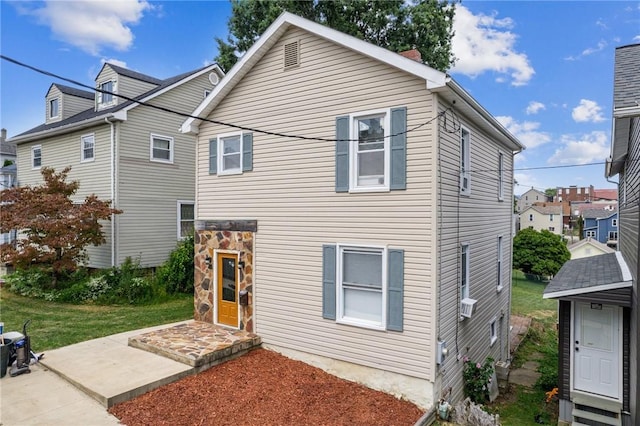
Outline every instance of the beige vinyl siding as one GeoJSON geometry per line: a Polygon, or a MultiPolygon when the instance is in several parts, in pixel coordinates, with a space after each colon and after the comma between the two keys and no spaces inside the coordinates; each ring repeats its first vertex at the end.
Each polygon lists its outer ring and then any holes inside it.
{"type": "MultiPolygon", "coordinates": [[[[58,173],[68,166],[72,166],[66,181],[79,180],[80,186],[73,200],[80,202],[88,195],[95,194],[102,200],[111,200],[110,179],[110,126],[105,124],[58,136],[18,145],[18,181],[20,186],[39,185],[43,183],[41,171],[32,169],[31,164],[31,146],[42,145],[42,167],[51,167],[58,173]],[[91,162],[81,162],[81,136],[93,133],[95,143],[94,147],[95,159],[91,162]]],[[[93,267],[110,267],[110,245],[108,243],[88,250],[91,257],[89,265],[93,267]]],[[[107,222],[103,229],[108,230],[110,226],[107,222]]],[[[110,231],[104,234],[109,238],[110,231]]]]}
{"type": "MultiPolygon", "coordinates": [[[[155,88],[157,85],[128,77],[121,75],[117,75],[118,82],[117,93],[126,96],[131,97],[135,97],[155,88]]],[[[119,103],[125,102],[125,100],[120,99],[119,103]]]]}
{"type": "MultiPolygon", "coordinates": [[[[128,120],[120,128],[119,138],[118,205],[125,213],[119,217],[118,261],[121,262],[126,257],[139,258],[143,266],[156,266],[164,262],[177,241],[177,201],[193,201],[195,197],[195,137],[181,134],[178,130],[184,117],[146,107],[140,106],[128,111],[128,120]],[[150,161],[150,134],[173,137],[174,151],[172,164],[150,161]]],[[[168,106],[176,110],[189,113],[201,102],[204,89],[211,86],[207,79],[207,75],[203,75],[151,100],[153,104],[168,106]]]]}
{"type": "Polygon", "coordinates": [[[94,107],[95,100],[83,98],[66,94],[62,94],[62,119],[68,118],[81,112],[94,107]]]}
{"type": "MultiPolygon", "coordinates": [[[[470,132],[470,196],[460,196],[459,185],[460,163],[460,129],[453,127],[450,120],[444,127],[444,121],[440,121],[440,149],[439,162],[441,168],[438,203],[440,228],[438,245],[440,280],[437,299],[439,324],[436,332],[440,339],[447,342],[449,354],[439,372],[442,389],[453,386],[455,401],[462,397],[462,363],[456,358],[467,356],[474,362],[483,362],[488,355],[497,360],[508,358],[509,315],[512,248],[511,240],[513,163],[510,151],[494,142],[454,108],[462,125],[470,132]],[[469,244],[469,297],[477,300],[472,317],[459,322],[459,285],[461,244],[469,244]],[[499,234],[503,236],[502,291],[497,292],[497,243],[499,234]],[[504,201],[498,201],[498,152],[504,153],[504,201]],[[490,346],[490,322],[495,316],[498,338],[494,345],[490,346]],[[503,314],[502,327],[500,319],[503,314]]],[[[450,105],[441,104],[440,112],[450,105]]]]}
{"type": "MultiPolygon", "coordinates": [[[[212,176],[208,174],[209,139],[235,130],[228,127],[204,123],[200,127],[198,150],[197,219],[257,219],[258,225],[255,241],[255,329],[266,343],[430,380],[434,376],[433,293],[434,266],[432,262],[434,181],[432,127],[424,126],[410,134],[407,146],[407,190],[384,193],[335,193],[335,143],[284,138],[254,133],[253,170],[240,175],[212,176]],[[340,324],[322,318],[322,245],[336,243],[384,245],[405,250],[404,287],[404,332],[379,331],[340,324]]],[[[298,30],[289,30],[218,106],[210,118],[272,131],[311,137],[335,138],[335,118],[341,115],[406,105],[409,129],[433,117],[432,103],[424,82],[378,62],[298,30]],[[283,44],[300,39],[301,66],[284,71],[282,57],[283,44]]]]}
{"type": "Polygon", "coordinates": [[[547,230],[561,236],[563,233],[562,208],[558,206],[557,212],[553,214],[553,220],[550,219],[550,215],[541,213],[532,208],[526,209],[521,213],[520,218],[521,229],[525,229],[531,227],[536,231],[547,230]],[[529,220],[530,215],[532,215],[533,221],[529,220]],[[553,232],[548,228],[553,227],[553,232]]]}

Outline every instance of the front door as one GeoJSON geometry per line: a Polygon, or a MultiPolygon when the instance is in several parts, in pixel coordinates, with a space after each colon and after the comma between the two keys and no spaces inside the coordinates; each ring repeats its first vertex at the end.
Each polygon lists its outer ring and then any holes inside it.
{"type": "Polygon", "coordinates": [[[574,308],[575,312],[574,333],[574,389],[619,399],[620,362],[621,352],[619,335],[620,311],[618,307],[599,303],[576,303],[574,308]]]}
{"type": "Polygon", "coordinates": [[[238,327],[238,285],[237,258],[237,254],[221,253],[217,254],[217,323],[227,325],[234,327],[238,327]]]}

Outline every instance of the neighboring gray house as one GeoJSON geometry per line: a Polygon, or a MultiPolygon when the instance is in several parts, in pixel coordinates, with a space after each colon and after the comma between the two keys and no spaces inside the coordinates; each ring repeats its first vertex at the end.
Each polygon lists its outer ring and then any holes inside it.
{"type": "Polygon", "coordinates": [[[518,214],[520,213],[535,203],[545,202],[549,200],[548,199],[544,192],[538,190],[533,188],[528,190],[519,197],[516,205],[518,214]]]}
{"type": "Polygon", "coordinates": [[[545,289],[544,297],[559,299],[559,392],[560,406],[559,419],[561,424],[582,424],[631,426],[640,424],[639,360],[640,324],[638,291],[640,232],[640,104],[640,44],[618,47],[615,52],[613,126],[611,152],[605,173],[608,178],[618,177],[619,219],[618,252],[568,261],[545,289]]]}
{"type": "Polygon", "coordinates": [[[52,167],[57,171],[71,165],[69,180],[79,180],[81,185],[75,200],[81,201],[91,193],[104,200],[112,200],[112,206],[124,212],[102,225],[108,242],[102,246],[89,248],[89,267],[108,267],[121,264],[126,257],[138,259],[143,267],[154,267],[164,262],[178,240],[191,231],[193,225],[195,162],[195,137],[178,132],[184,117],[156,109],[120,97],[122,96],[189,114],[216,85],[224,73],[214,64],[167,79],[159,79],[106,63],[96,77],[96,88],[109,93],[93,93],[53,83],[46,94],[45,123],[10,139],[18,146],[18,179],[20,185],[34,185],[42,182],[40,167],[52,167]]]}
{"type": "Polygon", "coordinates": [[[414,60],[286,12],[269,27],[193,114],[202,119],[188,119],[182,130],[197,135],[195,319],[259,333],[265,346],[328,370],[333,373],[406,398],[429,410],[451,388],[451,402],[462,399],[464,356],[481,363],[489,356],[508,363],[513,202],[513,155],[524,147],[451,77],[414,60]],[[268,131],[246,131],[211,122],[207,119],[268,131]],[[474,170],[493,170],[493,178],[476,174],[474,170]]]}

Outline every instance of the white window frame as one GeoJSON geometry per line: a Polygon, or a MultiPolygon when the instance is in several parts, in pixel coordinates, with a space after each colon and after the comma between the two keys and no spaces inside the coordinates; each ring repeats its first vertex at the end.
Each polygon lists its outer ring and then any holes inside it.
{"type": "Polygon", "coordinates": [[[618,226],[617,221],[618,223],[617,219],[613,218],[615,219],[612,219],[612,226],[618,227],[616,226],[618,226]]]}
{"type": "Polygon", "coordinates": [[[552,223],[554,219],[554,215],[552,214],[549,215],[549,219],[552,223]]]}
{"type": "Polygon", "coordinates": [[[49,119],[53,119],[61,117],[60,116],[60,99],[61,98],[58,97],[51,99],[50,98],[48,107],[49,113],[49,119]],[[52,115],[52,106],[55,102],[56,108],[56,115],[52,115]]]}
{"type": "Polygon", "coordinates": [[[232,132],[234,133],[229,133],[218,135],[217,140],[217,175],[226,175],[243,174],[243,164],[244,160],[243,153],[243,132],[232,132]],[[233,137],[239,137],[239,147],[240,163],[238,168],[224,170],[224,161],[223,144],[226,139],[232,138],[233,137]]]}
{"type": "Polygon", "coordinates": [[[529,214],[529,219],[530,223],[532,221],[534,221],[534,216],[533,214],[529,214]]]}
{"type": "Polygon", "coordinates": [[[498,292],[502,291],[503,287],[502,267],[503,261],[503,236],[499,235],[497,239],[497,290],[498,292]]]}
{"type": "Polygon", "coordinates": [[[349,169],[349,179],[350,187],[349,192],[386,192],[390,190],[390,140],[391,118],[391,108],[382,109],[358,112],[349,115],[349,156],[350,160],[349,169]],[[357,122],[361,119],[379,117],[383,116],[384,136],[383,142],[384,156],[384,179],[382,184],[368,185],[358,185],[358,136],[357,122]]]}
{"type": "Polygon", "coordinates": [[[504,153],[500,152],[498,154],[498,201],[504,201],[504,153]]]}
{"type": "Polygon", "coordinates": [[[195,201],[191,200],[177,200],[177,240],[182,240],[186,238],[186,236],[181,235],[181,224],[187,221],[182,219],[181,210],[181,205],[192,205],[194,208],[194,218],[188,221],[193,222],[195,231],[195,201]]]}
{"type": "Polygon", "coordinates": [[[547,228],[549,229],[548,230],[551,232],[555,232],[555,227],[551,226],[547,228]]]}
{"type": "Polygon", "coordinates": [[[173,164],[174,160],[174,150],[175,146],[173,137],[156,134],[152,133],[150,136],[150,161],[171,164],[173,164]],[[169,159],[157,158],[154,157],[154,139],[170,141],[169,154],[169,159]]]}
{"type": "Polygon", "coordinates": [[[209,89],[204,89],[203,93],[204,95],[203,97],[206,99],[208,95],[213,91],[209,89]]]}
{"type": "Polygon", "coordinates": [[[104,85],[111,83],[111,89],[107,91],[113,94],[105,94],[101,92],[97,92],[97,101],[98,109],[106,108],[115,105],[117,102],[116,92],[117,94],[116,85],[116,81],[112,79],[110,80],[106,80],[98,83],[97,87],[101,90],[106,90],[108,89],[102,89],[104,85]],[[104,100],[105,95],[107,96],[111,96],[110,100],[106,102],[104,100]]]}
{"type": "Polygon", "coordinates": [[[495,317],[489,322],[490,342],[490,347],[494,345],[498,338],[497,333],[497,317],[495,317]]]}
{"type": "Polygon", "coordinates": [[[350,325],[377,330],[385,330],[387,321],[387,290],[388,286],[387,281],[387,247],[383,246],[354,244],[337,244],[336,257],[337,255],[336,264],[336,313],[337,311],[336,322],[338,323],[350,325]],[[346,250],[352,250],[368,252],[380,254],[382,263],[381,292],[381,321],[377,322],[356,318],[344,316],[344,298],[343,275],[343,255],[346,250]]]}
{"type": "Polygon", "coordinates": [[[460,260],[460,276],[458,285],[460,290],[460,300],[466,299],[470,298],[470,273],[469,269],[470,265],[470,244],[466,243],[461,243],[460,260]]]}
{"type": "Polygon", "coordinates": [[[95,135],[96,134],[92,133],[91,134],[83,135],[81,137],[80,146],[81,144],[80,150],[81,148],[81,162],[93,162],[95,159],[95,135]],[[90,157],[86,157],[85,148],[85,144],[89,139],[91,140],[92,148],[92,156],[90,157]]]}
{"type": "Polygon", "coordinates": [[[42,165],[42,146],[40,145],[35,145],[31,147],[31,160],[32,170],[36,170],[41,169],[42,165]],[[39,157],[40,164],[36,166],[35,163],[36,158],[35,153],[36,150],[39,151],[39,157]]]}
{"type": "Polygon", "coordinates": [[[595,238],[596,236],[596,231],[594,230],[586,230],[585,233],[585,237],[590,238],[588,237],[595,238]]]}
{"type": "Polygon", "coordinates": [[[470,159],[471,137],[471,133],[469,129],[461,125],[460,144],[460,179],[459,186],[461,195],[470,195],[471,191],[471,179],[470,172],[471,168],[470,159]],[[466,187],[464,184],[466,178],[466,187]]]}
{"type": "Polygon", "coordinates": [[[608,234],[608,240],[618,240],[618,231],[609,231],[608,234]],[[616,237],[614,238],[612,238],[612,235],[616,237]]]}

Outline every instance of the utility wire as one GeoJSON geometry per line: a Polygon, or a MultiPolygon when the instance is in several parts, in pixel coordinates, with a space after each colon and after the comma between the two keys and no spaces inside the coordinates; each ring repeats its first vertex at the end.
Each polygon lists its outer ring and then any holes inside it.
{"type": "MultiPolygon", "coordinates": [[[[312,137],[275,132],[244,126],[196,116],[167,108],[162,106],[156,105],[109,91],[93,87],[69,78],[64,77],[22,62],[4,55],[0,55],[0,58],[14,64],[31,70],[35,72],[61,80],[93,91],[111,95],[140,105],[150,107],[162,111],[178,115],[187,118],[196,119],[214,124],[221,125],[247,131],[273,136],[296,139],[313,141],[334,142],[357,142],[361,140],[357,139],[338,139],[319,137],[312,137]]],[[[410,133],[438,119],[446,114],[451,108],[447,108],[439,113],[434,117],[405,131],[389,135],[384,136],[385,139],[410,133]]]]}

